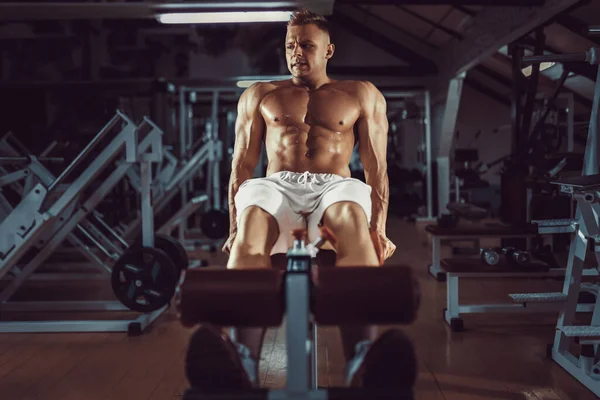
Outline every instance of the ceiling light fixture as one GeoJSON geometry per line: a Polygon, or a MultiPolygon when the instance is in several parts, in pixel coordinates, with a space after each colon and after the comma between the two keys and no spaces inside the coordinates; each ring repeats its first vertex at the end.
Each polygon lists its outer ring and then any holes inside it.
{"type": "Polygon", "coordinates": [[[196,24],[219,23],[241,23],[264,22],[286,22],[290,20],[291,11],[241,11],[239,12],[201,12],[179,13],[167,13],[157,15],[157,19],[160,23],[167,24],[196,24]]]}
{"type": "MultiPolygon", "coordinates": [[[[553,62],[543,62],[541,63],[540,64],[540,72],[548,69],[552,67],[557,63],[553,62]]],[[[531,75],[533,69],[531,65],[522,69],[522,73],[527,77],[531,75]]]]}

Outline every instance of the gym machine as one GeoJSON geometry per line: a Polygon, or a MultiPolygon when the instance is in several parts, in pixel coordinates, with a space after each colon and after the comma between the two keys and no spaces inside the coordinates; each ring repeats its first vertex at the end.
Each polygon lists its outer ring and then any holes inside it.
{"type": "Polygon", "coordinates": [[[431,107],[430,91],[426,90],[416,90],[412,91],[383,91],[384,97],[391,99],[405,98],[407,97],[420,98],[423,103],[423,113],[421,120],[424,130],[417,154],[417,163],[421,169],[425,171],[426,177],[426,188],[425,186],[427,210],[425,216],[416,219],[420,221],[433,219],[434,212],[433,205],[433,185],[432,162],[432,154],[431,150],[432,146],[431,107]]]}
{"type": "Polygon", "coordinates": [[[151,164],[162,161],[162,132],[147,117],[139,127],[118,110],[115,115],[62,173],[49,184],[37,183],[0,225],[0,278],[12,274],[12,279],[0,294],[1,311],[138,311],[146,313],[132,320],[77,321],[40,321],[0,322],[0,332],[124,331],[137,335],[164,311],[174,292],[178,277],[178,269],[174,264],[177,256],[168,256],[155,242],[150,191],[151,164]],[[124,176],[132,164],[140,162],[143,192],[142,209],[144,220],[141,246],[136,246],[119,255],[109,252],[107,248],[99,247],[109,258],[116,258],[112,270],[105,268],[111,276],[112,286],[120,302],[94,301],[20,302],[9,303],[8,300],[17,290],[69,235],[77,229],[83,232],[89,241],[98,246],[92,235],[86,235],[80,224],[124,176]],[[89,190],[94,180],[109,171],[109,167],[115,168],[95,190],[89,190]],[[111,163],[123,151],[125,155],[124,162],[111,163]],[[92,159],[87,166],[83,166],[83,159],[92,159]],[[25,254],[28,259],[22,264],[25,254]]]}
{"type": "MultiPolygon", "coordinates": [[[[32,156],[24,145],[15,137],[9,132],[0,142],[0,158],[5,159],[20,159],[24,158],[29,160],[23,169],[21,164],[7,163],[0,167],[0,171],[5,178],[16,177],[12,181],[11,187],[13,196],[12,201],[16,196],[19,202],[29,193],[35,184],[39,183],[48,186],[57,178],[41,163],[48,158],[43,154],[49,154],[54,147],[54,143],[49,146],[42,154],[40,158],[32,156]],[[11,167],[19,169],[9,172],[4,169],[11,167]],[[23,184],[19,183],[20,179],[24,181],[23,184]]],[[[103,265],[92,249],[82,243],[73,232],[66,237],[67,241],[73,245],[73,249],[80,252],[92,265],[96,264],[100,271],[104,271],[103,265]]],[[[78,229],[86,235],[99,230],[87,219],[78,224],[78,229]]],[[[42,247],[52,235],[54,231],[49,230],[39,241],[37,247],[42,247]]],[[[62,251],[67,252],[67,249],[61,248],[53,252],[53,256],[62,251]]],[[[14,208],[7,202],[7,208],[11,213],[14,208]]],[[[98,214],[94,211],[93,217],[100,221],[98,214]]],[[[69,278],[74,278],[78,275],[73,274],[69,274],[69,278]]],[[[39,278],[44,275],[37,273],[34,277],[39,278]]],[[[56,274],[51,277],[56,279],[56,274]]],[[[62,280],[67,277],[61,276],[62,280]]],[[[48,268],[48,263],[44,265],[48,268]]],[[[72,268],[73,264],[68,266],[72,268]]]]}
{"type": "MultiPolygon", "coordinates": [[[[475,259],[458,259],[442,260],[443,270],[447,271],[447,307],[444,311],[444,318],[454,331],[463,330],[463,321],[459,316],[466,313],[513,312],[557,312],[563,315],[566,307],[574,314],[578,312],[592,313],[592,320],[597,322],[598,304],[598,286],[586,284],[579,285],[581,276],[597,277],[599,271],[595,268],[584,268],[585,245],[587,232],[599,232],[589,228],[583,229],[582,215],[592,219],[586,223],[588,227],[598,218],[598,208],[589,204],[595,201],[596,192],[576,182],[586,182],[587,176],[598,174],[598,108],[600,104],[600,72],[595,87],[593,104],[584,159],[583,176],[572,179],[558,180],[552,183],[561,185],[561,190],[571,194],[578,201],[579,207],[576,219],[542,220],[534,220],[531,224],[538,224],[534,233],[542,235],[569,233],[573,234],[567,268],[551,268],[546,264],[532,260],[522,264],[511,262],[510,257],[500,257],[497,262],[488,262],[475,259]],[[512,304],[497,304],[459,305],[459,278],[536,278],[565,276],[563,293],[517,293],[509,294],[512,304]],[[596,297],[596,304],[580,302],[580,292],[596,297]],[[588,199],[586,205],[588,211],[582,214],[581,207],[584,198],[588,199]],[[575,255],[580,258],[573,261],[575,255]],[[582,264],[577,264],[578,259],[582,264]]],[[[586,60],[591,63],[599,64],[598,51],[593,49],[586,53],[572,55],[523,57],[523,63],[551,61],[577,61],[586,60]]],[[[481,256],[490,260],[495,258],[491,252],[485,251],[481,256]]],[[[563,324],[559,318],[559,327],[563,324]]],[[[561,346],[561,351],[567,348],[561,346]]]]}
{"type": "Polygon", "coordinates": [[[204,323],[222,326],[273,327],[281,325],[285,315],[286,332],[287,366],[286,388],[282,390],[272,390],[260,388],[246,392],[205,394],[193,388],[187,390],[182,398],[207,400],[228,399],[373,399],[413,399],[412,387],[401,388],[392,392],[383,390],[370,391],[352,388],[335,388],[319,389],[316,380],[316,349],[315,336],[311,337],[310,325],[336,326],[348,324],[372,325],[409,324],[415,319],[420,300],[418,286],[410,268],[405,266],[357,267],[316,267],[312,265],[312,253],[327,240],[336,240],[325,229],[321,229],[321,236],[313,243],[306,244],[306,229],[292,231],[294,239],[293,246],[287,253],[287,265],[284,271],[276,269],[224,269],[211,268],[186,271],[177,289],[176,300],[181,323],[188,328],[204,323]]]}
{"type": "MultiPolygon", "coordinates": [[[[72,245],[72,249],[78,252],[86,258],[88,262],[75,264],[71,261],[65,261],[62,256],[66,256],[67,260],[71,259],[69,249],[57,248],[52,253],[52,258],[60,258],[55,262],[70,272],[66,274],[51,273],[45,274],[36,272],[43,269],[56,270],[55,266],[45,262],[43,268],[39,268],[29,279],[42,280],[57,280],[102,279],[107,277],[107,271],[112,271],[112,266],[131,245],[106,223],[97,211],[92,211],[89,216],[76,225],[76,231],[68,233],[66,240],[72,245]],[[94,274],[88,273],[79,274],[71,272],[80,265],[86,270],[91,266],[96,268],[98,273],[94,274]],[[75,234],[82,235],[94,245],[90,247],[75,234]]],[[[28,179],[33,179],[46,186],[51,185],[56,178],[38,159],[29,155],[27,148],[12,136],[7,136],[0,144],[0,155],[9,154],[13,156],[0,158],[26,158],[30,160],[27,168],[20,172],[28,179]],[[27,157],[20,156],[17,148],[26,153],[27,157]]],[[[176,265],[179,269],[201,265],[201,262],[189,263],[186,252],[177,241],[173,239],[166,233],[159,230],[155,236],[156,246],[164,250],[176,260],[176,265]]],[[[142,184],[143,176],[140,176],[139,198],[145,199],[148,195],[155,199],[155,194],[145,193],[146,188],[142,184]]],[[[33,183],[29,182],[25,186],[17,185],[16,190],[25,197],[33,183]]],[[[55,233],[51,230],[41,236],[39,250],[55,233]]],[[[54,146],[50,145],[42,154],[40,161],[45,159],[54,146]]],[[[163,171],[158,170],[155,182],[159,179],[163,171]]],[[[158,133],[158,127],[151,125],[152,129],[158,133]]],[[[134,162],[130,169],[140,165],[134,162]]],[[[151,175],[147,168],[145,173],[151,175]]],[[[152,211],[151,215],[155,212],[152,205],[152,211]]]]}
{"type": "MultiPolygon", "coordinates": [[[[223,202],[221,197],[220,166],[223,159],[223,143],[219,134],[219,99],[227,93],[237,95],[241,93],[242,89],[228,87],[195,87],[179,86],[179,102],[180,156],[182,157],[189,152],[194,143],[193,121],[194,117],[194,104],[202,97],[210,96],[211,108],[211,114],[206,126],[206,131],[202,138],[205,146],[211,146],[211,150],[208,155],[207,168],[205,177],[206,187],[205,192],[209,200],[203,204],[203,211],[201,215],[201,232],[209,239],[204,241],[196,239],[191,241],[195,244],[202,244],[206,242],[214,245],[218,241],[226,238],[229,232],[229,215],[223,208],[223,202]]],[[[188,202],[188,192],[193,191],[193,183],[190,178],[179,183],[183,208],[188,202]]],[[[181,243],[187,243],[186,233],[188,229],[187,218],[179,218],[179,239],[181,243]]]]}
{"type": "Polygon", "coordinates": [[[450,160],[456,127],[457,120],[464,81],[467,72],[463,72],[450,81],[448,89],[439,138],[437,155],[436,159],[437,171],[437,189],[436,193],[437,199],[437,213],[438,219],[443,217],[446,213],[447,207],[450,202],[451,164],[450,160]]]}
{"type": "Polygon", "coordinates": [[[558,318],[554,342],[548,349],[549,356],[563,368],[597,396],[600,396],[600,353],[598,345],[600,341],[600,285],[596,283],[582,283],[582,277],[585,276],[584,262],[587,251],[591,247],[596,260],[596,269],[600,270],[600,151],[600,142],[598,128],[600,121],[600,48],[592,48],[585,53],[524,57],[522,61],[533,63],[550,61],[565,62],[588,62],[593,65],[599,65],[596,80],[586,148],[582,176],[568,179],[554,180],[552,184],[559,185],[561,193],[566,194],[577,202],[575,218],[567,220],[544,220],[536,221],[539,230],[551,233],[571,233],[572,237],[570,246],[565,280],[562,292],[542,294],[542,300],[547,301],[551,296],[559,300],[562,306],[558,318]],[[589,324],[576,325],[576,315],[579,295],[583,290],[594,294],[595,302],[593,311],[589,324]],[[578,355],[573,354],[574,343],[579,348],[578,355]]]}
{"type": "MultiPolygon", "coordinates": [[[[197,175],[199,170],[207,164],[215,150],[213,142],[208,142],[199,147],[191,157],[179,160],[169,152],[169,156],[176,160],[176,166],[172,176],[168,179],[161,179],[157,181],[155,186],[156,190],[153,193],[153,199],[155,203],[153,208],[156,216],[162,213],[177,195],[186,182],[188,182],[197,175]]],[[[209,195],[204,193],[196,196],[186,203],[160,227],[157,231],[166,234],[170,234],[176,227],[199,209],[201,205],[209,200],[209,195]]],[[[132,221],[116,228],[123,238],[127,240],[133,239],[138,232],[142,221],[141,215],[137,215],[132,221]]]]}

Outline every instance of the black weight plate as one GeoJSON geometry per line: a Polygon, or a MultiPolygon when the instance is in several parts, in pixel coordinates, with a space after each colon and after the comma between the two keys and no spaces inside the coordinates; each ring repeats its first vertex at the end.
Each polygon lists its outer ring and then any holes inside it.
{"type": "Polygon", "coordinates": [[[134,248],[125,252],[113,266],[111,277],[112,288],[118,300],[131,310],[145,313],[155,311],[168,304],[174,294],[179,278],[178,270],[167,254],[162,250],[154,248],[134,248]]]}
{"type": "MultiPolygon", "coordinates": [[[[186,250],[180,242],[168,235],[158,234],[154,237],[154,247],[163,251],[170,257],[174,264],[180,272],[187,269],[189,265],[189,259],[186,250]]],[[[129,248],[142,248],[142,239],[140,238],[129,248]]]]}
{"type": "Polygon", "coordinates": [[[229,216],[226,211],[214,210],[210,210],[202,215],[200,225],[201,230],[208,238],[213,239],[219,239],[223,238],[227,235],[229,231],[230,226],[229,216]]]}
{"type": "Polygon", "coordinates": [[[172,237],[167,235],[157,234],[154,239],[154,247],[163,250],[173,261],[175,265],[178,269],[180,273],[181,272],[187,269],[189,265],[189,259],[186,251],[182,244],[179,241],[172,237]]]}

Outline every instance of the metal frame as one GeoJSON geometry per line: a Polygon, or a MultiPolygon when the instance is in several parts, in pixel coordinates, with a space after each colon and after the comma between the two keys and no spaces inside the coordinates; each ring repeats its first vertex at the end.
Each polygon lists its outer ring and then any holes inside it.
{"type": "Polygon", "coordinates": [[[464,81],[466,77],[466,73],[461,73],[453,79],[449,83],[441,130],[439,138],[439,143],[437,157],[437,197],[438,207],[437,212],[438,216],[444,214],[450,199],[451,173],[450,175],[451,164],[450,159],[456,128],[456,123],[460,107],[460,103],[464,81]]]}
{"type": "MultiPolygon", "coordinates": [[[[155,202],[153,209],[155,214],[159,214],[171,201],[179,192],[179,191],[185,185],[181,182],[187,182],[192,178],[197,175],[198,170],[203,167],[206,162],[210,159],[210,154],[213,150],[213,143],[206,143],[188,160],[185,161],[180,169],[176,171],[173,177],[167,182],[165,186],[158,191],[159,195],[153,198],[155,202]]],[[[123,238],[128,239],[132,238],[142,223],[142,217],[139,215],[121,230],[121,234],[123,238]]],[[[205,203],[210,198],[199,196],[205,203]]],[[[182,208],[188,207],[189,202],[186,202],[182,208]]],[[[166,225],[158,229],[163,230],[166,225]]],[[[198,209],[197,207],[194,212],[198,209]]]]}
{"type": "Polygon", "coordinates": [[[433,220],[433,186],[432,163],[432,154],[431,149],[432,145],[431,116],[431,110],[430,91],[423,89],[425,90],[386,90],[382,91],[383,96],[388,99],[395,99],[400,98],[422,96],[423,104],[423,119],[425,142],[425,163],[427,187],[427,198],[426,202],[427,206],[427,215],[417,220],[433,220]]]}
{"type": "Polygon", "coordinates": [[[596,302],[593,306],[593,312],[590,325],[585,326],[575,325],[575,313],[579,311],[577,303],[581,279],[584,275],[584,260],[588,245],[588,238],[596,240],[595,249],[595,255],[600,267],[600,247],[597,240],[600,230],[598,219],[600,212],[600,179],[597,187],[592,189],[579,189],[567,184],[561,184],[561,191],[569,193],[577,200],[579,218],[571,243],[565,281],[563,287],[562,294],[566,300],[561,308],[557,324],[557,329],[551,353],[551,358],[596,395],[600,397],[600,365],[598,349],[600,342],[600,296],[596,297],[596,302]],[[570,345],[573,338],[580,338],[579,343],[584,346],[592,345],[593,357],[584,352],[577,358],[570,351],[570,345]]]}
{"type": "MultiPolygon", "coordinates": [[[[34,178],[45,186],[49,186],[56,178],[52,173],[45,168],[35,157],[29,156],[31,160],[26,169],[28,173],[24,174],[28,180],[22,185],[14,182],[14,190],[22,194],[23,197],[30,192],[33,185],[34,178]]],[[[91,263],[85,266],[86,268],[95,267],[105,278],[111,269],[97,255],[93,248],[89,248],[76,236],[74,232],[70,232],[66,239],[91,263]]],[[[87,237],[97,244],[97,248],[101,249],[106,254],[109,252],[97,241],[100,240],[107,246],[111,247],[112,251],[117,253],[121,250],[114,247],[111,242],[96,226],[86,219],[77,225],[77,229],[87,237]]],[[[2,150],[3,153],[18,155],[21,154],[7,142],[1,142],[2,150]]],[[[55,229],[52,229],[41,235],[40,243],[47,242],[49,238],[53,236],[55,229]]],[[[107,228],[109,228],[94,211],[93,217],[107,228]]],[[[17,142],[19,148],[23,151],[28,153],[28,150],[21,144],[17,142]]],[[[53,146],[50,146],[45,152],[49,152],[53,146]]],[[[65,274],[67,279],[70,274],[65,274]]],[[[4,171],[1,166],[0,171],[4,171]]],[[[56,279],[53,275],[51,279],[56,279]]]]}
{"type": "MultiPolygon", "coordinates": [[[[562,293],[567,299],[559,315],[551,354],[551,358],[593,393],[600,397],[600,328],[600,296],[597,296],[593,314],[589,325],[574,325],[577,308],[577,300],[581,284],[581,279],[584,274],[584,262],[589,239],[594,240],[594,252],[600,271],[600,175],[600,141],[598,137],[598,126],[600,122],[600,65],[598,69],[585,153],[582,176],[595,176],[598,184],[584,187],[562,182],[553,182],[560,185],[561,192],[570,194],[577,202],[576,222],[570,248],[565,280],[562,293]],[[581,354],[577,357],[570,352],[570,344],[576,339],[582,346],[581,354]]],[[[598,65],[600,61],[596,57],[589,61],[598,65]]],[[[600,52],[596,49],[596,55],[600,52]]]]}
{"type": "MultiPolygon", "coordinates": [[[[548,272],[534,273],[456,273],[446,272],[447,286],[447,307],[444,312],[444,318],[448,325],[457,331],[462,330],[463,323],[460,315],[476,313],[532,313],[559,312],[564,308],[565,300],[562,296],[553,297],[548,293],[516,294],[508,294],[513,299],[513,303],[482,304],[459,304],[459,279],[473,279],[524,278],[541,278],[562,277],[566,276],[565,269],[557,268],[548,272]]],[[[596,307],[592,304],[577,304],[577,312],[593,312],[596,307]]],[[[595,269],[589,269],[584,272],[583,276],[600,276],[595,269]]]]}
{"type": "MultiPolygon", "coordinates": [[[[241,94],[243,88],[219,87],[197,87],[179,86],[179,125],[180,135],[179,139],[180,149],[180,155],[182,159],[189,151],[193,143],[193,138],[191,121],[193,117],[193,109],[190,103],[194,103],[197,93],[212,93],[210,119],[205,134],[207,139],[205,145],[210,150],[207,154],[206,194],[208,195],[208,200],[205,205],[219,211],[222,207],[221,200],[220,163],[223,157],[223,143],[219,137],[219,124],[218,115],[219,99],[222,93],[230,93],[241,94]]],[[[186,207],[188,200],[188,192],[191,188],[190,175],[179,183],[182,203],[182,208],[186,207]]],[[[188,229],[187,218],[181,218],[179,226],[179,240],[185,244],[188,229]]]]}
{"type": "MultiPolygon", "coordinates": [[[[128,311],[120,302],[101,301],[23,302],[11,303],[7,302],[19,288],[63,241],[86,217],[125,175],[134,162],[141,162],[142,204],[142,214],[150,219],[144,223],[143,244],[152,246],[154,235],[150,184],[152,175],[151,164],[162,162],[162,131],[147,118],[139,128],[118,110],[116,115],[92,141],[46,190],[45,185],[37,184],[34,188],[0,225],[0,243],[4,251],[0,266],[0,278],[11,272],[14,276],[0,294],[0,308],[4,311],[128,311]],[[61,180],[69,174],[89,151],[100,143],[100,139],[119,124],[123,124],[120,131],[103,150],[54,202],[49,202],[47,194],[60,187],[61,180]],[[79,199],[81,192],[106,168],[113,165],[112,160],[125,149],[126,162],[117,164],[114,170],[88,199],[79,199]],[[15,266],[25,252],[35,245],[38,239],[49,229],[54,233],[31,261],[24,268],[15,266]],[[138,144],[138,135],[142,126],[150,126],[151,132],[138,144]],[[20,224],[25,228],[15,235],[12,231],[20,224]],[[78,207],[70,208],[78,202],[78,207]]],[[[129,320],[95,321],[34,321],[0,322],[0,332],[129,331],[133,329],[141,331],[165,311],[168,305],[160,309],[129,320]]]]}

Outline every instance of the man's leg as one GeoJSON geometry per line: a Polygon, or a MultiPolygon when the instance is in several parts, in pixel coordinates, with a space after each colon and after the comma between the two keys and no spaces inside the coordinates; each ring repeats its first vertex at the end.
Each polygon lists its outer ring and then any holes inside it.
{"type": "MultiPolygon", "coordinates": [[[[350,385],[376,389],[387,389],[398,390],[398,395],[410,395],[416,380],[417,363],[413,346],[409,338],[402,331],[395,329],[389,330],[378,337],[378,332],[375,326],[340,326],[340,331],[346,362],[346,377],[350,385]]],[[[355,266],[379,266],[378,258],[371,238],[366,214],[360,205],[354,202],[342,201],[333,204],[326,209],[323,218],[323,223],[337,236],[336,253],[337,251],[336,267],[355,266]]]]}
{"type": "MultiPolygon", "coordinates": [[[[243,211],[238,228],[237,235],[231,250],[227,265],[227,269],[260,268],[271,268],[270,252],[279,235],[278,226],[275,218],[257,206],[250,206],[243,211]]],[[[233,339],[247,347],[250,351],[251,356],[258,361],[260,357],[263,341],[266,330],[265,328],[234,328],[235,336],[233,339]]]]}
{"type": "MultiPolygon", "coordinates": [[[[336,267],[351,266],[379,266],[378,259],[371,238],[366,214],[356,202],[338,202],[327,208],[323,217],[323,223],[333,232],[337,239],[336,254],[336,267]]],[[[345,358],[347,362],[355,356],[355,345],[366,340],[375,340],[378,334],[376,327],[366,326],[342,326],[340,330],[345,358]]]]}
{"type": "MultiPolygon", "coordinates": [[[[192,386],[206,392],[215,392],[245,390],[250,388],[257,383],[261,349],[266,328],[250,328],[234,329],[233,337],[229,338],[219,327],[203,325],[190,338],[186,359],[186,373],[188,380],[192,386]]],[[[278,236],[278,224],[272,216],[257,206],[248,206],[241,214],[236,237],[231,250],[227,268],[270,268],[270,251],[278,236]]]]}

